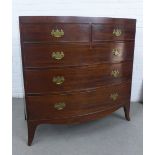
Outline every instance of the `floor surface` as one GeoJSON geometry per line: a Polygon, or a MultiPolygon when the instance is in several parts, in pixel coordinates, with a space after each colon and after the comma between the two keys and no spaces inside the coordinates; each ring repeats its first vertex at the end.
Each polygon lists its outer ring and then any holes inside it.
{"type": "Polygon", "coordinates": [[[12,123],[13,121],[13,143],[12,141],[13,149],[13,155],[142,155],[143,145],[143,109],[141,103],[131,103],[131,111],[130,115],[132,120],[129,122],[125,120],[123,108],[119,109],[113,114],[96,121],[91,121],[91,122],[78,125],[42,125],[37,128],[33,142],[31,147],[27,146],[27,127],[26,122],[24,119],[24,104],[23,99],[17,99],[13,98],[13,118],[12,123]]]}

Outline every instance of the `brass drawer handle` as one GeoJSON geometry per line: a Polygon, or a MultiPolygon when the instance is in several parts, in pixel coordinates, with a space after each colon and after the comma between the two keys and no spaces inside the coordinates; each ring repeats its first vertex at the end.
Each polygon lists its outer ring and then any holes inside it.
{"type": "Polygon", "coordinates": [[[66,106],[67,105],[63,102],[59,102],[59,103],[54,104],[54,108],[57,110],[63,110],[66,106]]]}
{"type": "Polygon", "coordinates": [[[115,35],[117,37],[121,36],[122,32],[122,30],[117,28],[113,30],[113,35],[115,35]]]}
{"type": "Polygon", "coordinates": [[[63,36],[64,35],[64,31],[62,29],[58,30],[59,29],[54,30],[54,28],[51,32],[51,35],[54,37],[59,38],[63,36]]]}
{"type": "Polygon", "coordinates": [[[110,95],[110,97],[114,102],[118,97],[118,93],[114,93],[110,95]]]}
{"type": "Polygon", "coordinates": [[[119,77],[119,73],[120,74],[118,70],[112,70],[111,72],[111,76],[115,77],[115,78],[119,77]]]}
{"type": "Polygon", "coordinates": [[[52,52],[52,58],[57,60],[61,60],[64,56],[64,55],[63,51],[58,52],[60,51],[55,51],[57,52],[52,52]]]}
{"type": "Polygon", "coordinates": [[[63,76],[55,76],[57,77],[53,77],[53,83],[57,84],[58,85],[62,85],[60,84],[64,83],[65,79],[63,76]]]}
{"type": "Polygon", "coordinates": [[[113,49],[112,52],[113,55],[116,56],[120,55],[120,50],[118,49],[113,49]]]}

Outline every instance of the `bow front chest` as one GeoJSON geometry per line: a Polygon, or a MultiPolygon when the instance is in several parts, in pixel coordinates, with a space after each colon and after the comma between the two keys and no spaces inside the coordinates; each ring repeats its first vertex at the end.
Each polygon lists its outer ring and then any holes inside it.
{"type": "Polygon", "coordinates": [[[111,18],[93,17],[73,17],[29,16],[22,16],[19,18],[20,24],[20,30],[23,68],[26,108],[25,112],[28,126],[28,145],[31,145],[34,135],[36,127],[40,124],[50,123],[57,124],[65,124],[78,123],[98,119],[117,110],[122,107],[124,108],[125,116],[127,120],[130,120],[129,116],[131,88],[132,72],[134,47],[136,20],[134,19],[111,18]]]}

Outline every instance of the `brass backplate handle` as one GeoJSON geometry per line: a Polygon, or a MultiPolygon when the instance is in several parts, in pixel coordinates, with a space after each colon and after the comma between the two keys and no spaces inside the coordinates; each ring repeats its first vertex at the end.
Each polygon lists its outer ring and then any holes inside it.
{"type": "Polygon", "coordinates": [[[52,52],[52,58],[56,60],[61,60],[64,56],[64,55],[63,51],[54,51],[56,52],[52,52]]]}
{"type": "Polygon", "coordinates": [[[58,110],[63,110],[65,108],[66,104],[63,102],[58,102],[60,103],[55,103],[54,106],[55,109],[58,110]]]}
{"type": "Polygon", "coordinates": [[[51,34],[53,37],[59,38],[63,36],[64,35],[64,31],[62,29],[58,30],[60,29],[53,30],[55,29],[52,29],[51,34]]]}
{"type": "Polygon", "coordinates": [[[116,48],[114,49],[112,49],[112,53],[115,57],[116,56],[120,55],[120,50],[116,48]]]}
{"type": "Polygon", "coordinates": [[[114,93],[110,95],[110,97],[114,102],[118,97],[118,93],[114,93]]]}
{"type": "Polygon", "coordinates": [[[55,76],[57,77],[53,77],[53,83],[57,84],[58,85],[62,85],[60,84],[64,83],[65,79],[63,76],[55,76]]]}
{"type": "Polygon", "coordinates": [[[122,30],[117,28],[115,29],[113,29],[113,35],[115,35],[117,37],[121,36],[122,32],[122,30]]]}
{"type": "Polygon", "coordinates": [[[111,72],[111,76],[115,77],[115,78],[119,77],[119,73],[120,74],[118,70],[112,70],[111,72]]]}

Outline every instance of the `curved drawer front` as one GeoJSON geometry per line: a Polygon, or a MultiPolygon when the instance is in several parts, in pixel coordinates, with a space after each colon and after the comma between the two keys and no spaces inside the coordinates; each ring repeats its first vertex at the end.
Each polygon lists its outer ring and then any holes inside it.
{"type": "Polygon", "coordinates": [[[56,42],[64,42],[68,41],[75,42],[89,42],[89,32],[90,32],[89,28],[89,24],[55,24],[51,23],[53,24],[25,24],[21,25],[23,41],[26,42],[51,42],[49,41],[56,42]]]}
{"type": "Polygon", "coordinates": [[[67,94],[52,95],[34,96],[29,96],[27,97],[28,109],[29,118],[32,119],[53,119],[69,117],[74,117],[82,115],[91,114],[91,113],[112,108],[115,106],[122,105],[126,102],[130,100],[130,82],[123,82],[125,83],[114,85],[110,85],[106,87],[101,87],[89,92],[83,92],[67,94]]]}
{"type": "Polygon", "coordinates": [[[108,83],[118,82],[123,81],[127,79],[130,79],[132,74],[132,62],[127,62],[129,63],[109,64],[105,64],[86,67],[82,67],[61,69],[50,69],[30,70],[25,70],[25,84],[26,92],[29,93],[41,93],[56,92],[60,92],[76,90],[81,90],[89,88],[97,87],[108,83]]]}
{"type": "Polygon", "coordinates": [[[112,43],[102,44],[102,46],[93,46],[90,50],[89,46],[77,46],[57,45],[53,45],[45,44],[47,45],[39,44],[26,44],[23,49],[24,53],[24,63],[25,67],[30,68],[49,67],[53,67],[74,66],[78,66],[94,64],[99,64],[103,62],[118,62],[122,61],[131,60],[133,59],[133,54],[134,42],[124,42],[120,43],[112,43]]]}
{"type": "Polygon", "coordinates": [[[116,23],[118,22],[111,24],[92,24],[92,41],[95,42],[116,40],[134,40],[135,34],[135,23],[123,24],[125,23],[116,23]]]}

